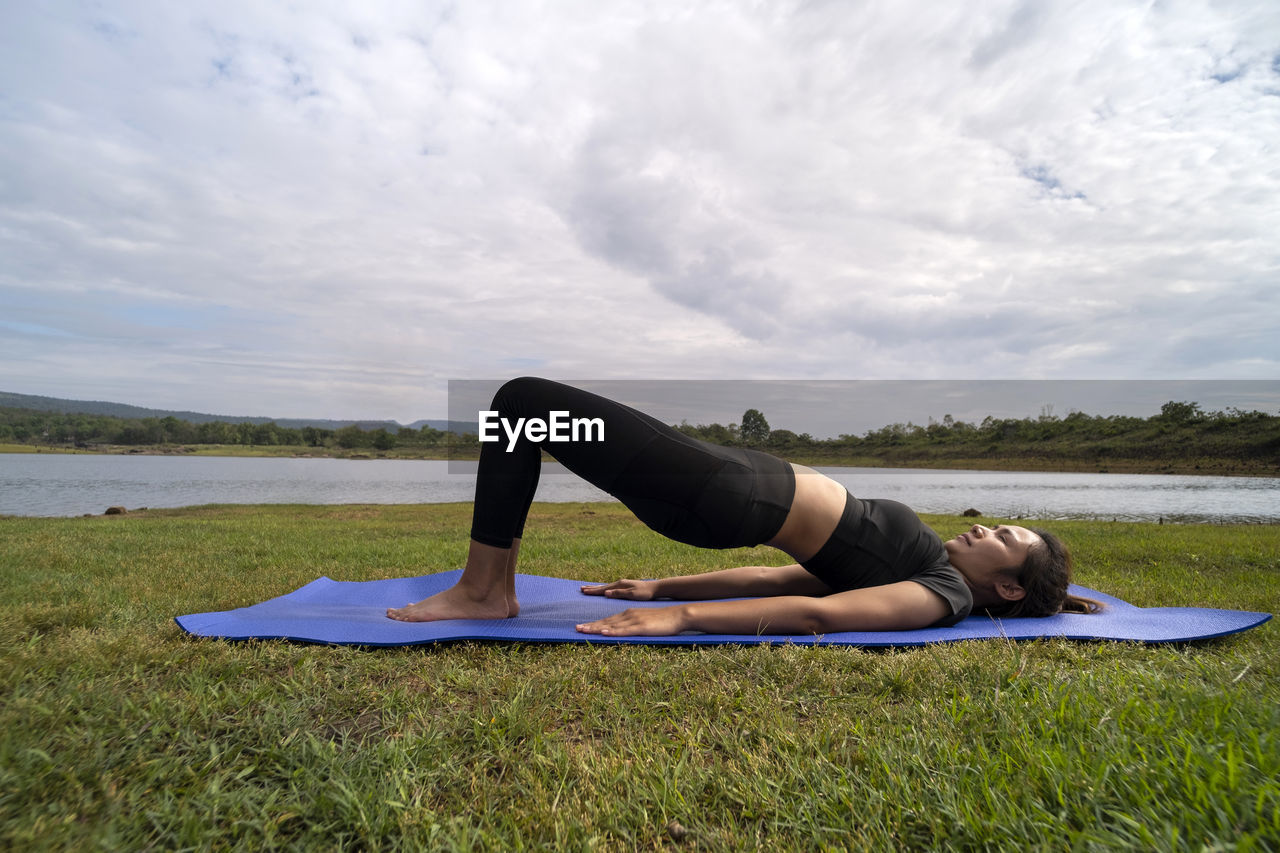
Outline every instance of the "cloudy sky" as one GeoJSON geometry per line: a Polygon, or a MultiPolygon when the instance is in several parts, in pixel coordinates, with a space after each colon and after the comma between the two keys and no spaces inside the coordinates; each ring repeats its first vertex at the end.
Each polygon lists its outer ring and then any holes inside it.
{"type": "Polygon", "coordinates": [[[167,408],[280,417],[444,417],[448,380],[522,375],[609,379],[1280,379],[1280,19],[1272,0],[893,2],[398,2],[218,3],[6,3],[0,14],[0,390],[167,408]]]}

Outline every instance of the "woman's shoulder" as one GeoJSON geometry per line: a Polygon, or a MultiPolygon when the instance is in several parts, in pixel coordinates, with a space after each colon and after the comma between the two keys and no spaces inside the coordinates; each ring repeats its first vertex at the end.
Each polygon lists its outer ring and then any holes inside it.
{"type": "Polygon", "coordinates": [[[944,627],[952,625],[968,616],[972,609],[973,603],[972,592],[965,581],[963,575],[946,560],[944,553],[944,558],[927,566],[911,579],[936,593],[946,600],[952,611],[952,616],[935,624],[944,627]]]}

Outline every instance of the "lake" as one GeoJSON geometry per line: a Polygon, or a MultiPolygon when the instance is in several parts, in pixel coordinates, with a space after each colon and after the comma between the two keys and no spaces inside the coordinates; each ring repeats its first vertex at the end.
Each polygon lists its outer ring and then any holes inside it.
{"type": "MultiPolygon", "coordinates": [[[[216,503],[390,504],[471,501],[474,489],[474,464],[428,460],[366,460],[110,455],[0,454],[0,515],[60,517],[102,513],[109,506],[164,508],[216,503]]],[[[1280,523],[1280,478],[1245,478],[1143,474],[1109,474],[855,468],[819,468],[861,497],[896,499],[923,513],[958,514],[972,506],[988,516],[1037,519],[1111,519],[1140,521],[1280,523]]],[[[552,502],[613,500],[608,495],[550,463],[546,465],[535,500],[552,502]]]]}

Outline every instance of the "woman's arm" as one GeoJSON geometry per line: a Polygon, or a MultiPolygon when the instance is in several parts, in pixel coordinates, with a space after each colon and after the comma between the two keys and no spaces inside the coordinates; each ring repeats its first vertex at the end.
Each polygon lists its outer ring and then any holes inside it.
{"type": "Polygon", "coordinates": [[[906,630],[925,627],[949,615],[949,607],[942,596],[911,580],[882,586],[847,591],[818,598],[794,595],[731,601],[709,601],[658,608],[632,608],[601,620],[576,626],[580,632],[612,636],[651,636],[672,635],[691,630],[717,634],[823,634],[858,630],[865,631],[906,630]]]}
{"type": "Polygon", "coordinates": [[[624,579],[608,584],[591,585],[580,587],[583,594],[642,601],[666,598],[678,600],[703,600],[744,597],[795,595],[817,596],[830,594],[833,590],[798,564],[785,566],[754,566],[733,568],[705,573],[652,580],[636,580],[624,579]]]}

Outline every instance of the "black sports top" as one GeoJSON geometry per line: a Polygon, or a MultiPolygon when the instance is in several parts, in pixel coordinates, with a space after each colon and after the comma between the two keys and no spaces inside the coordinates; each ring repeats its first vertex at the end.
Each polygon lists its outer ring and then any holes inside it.
{"type": "Polygon", "coordinates": [[[950,563],[941,539],[906,505],[892,500],[863,500],[848,494],[842,517],[829,539],[813,557],[800,565],[838,591],[877,586],[908,580],[916,582],[941,595],[951,608],[952,614],[936,622],[935,626],[952,626],[967,616],[973,605],[972,594],[963,577],[950,563]]]}

